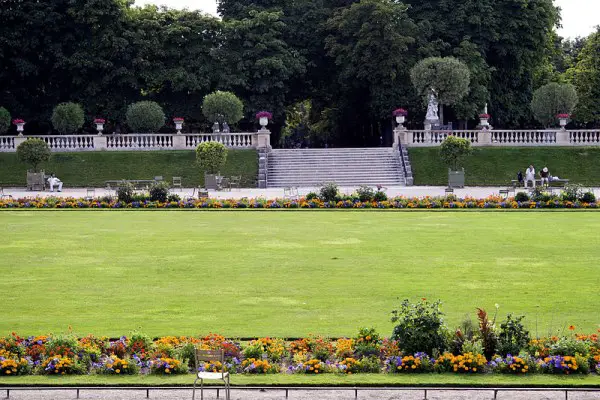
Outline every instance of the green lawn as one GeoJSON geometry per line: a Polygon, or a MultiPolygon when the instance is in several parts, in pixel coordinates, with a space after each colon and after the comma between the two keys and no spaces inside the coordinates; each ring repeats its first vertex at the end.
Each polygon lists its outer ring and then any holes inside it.
{"type": "MultiPolygon", "coordinates": [[[[50,161],[40,166],[48,173],[54,172],[65,183],[65,187],[84,187],[88,186],[103,187],[106,180],[133,179],[151,179],[155,176],[162,176],[170,182],[173,176],[182,176],[183,185],[187,187],[193,187],[203,183],[204,177],[196,163],[194,151],[157,151],[155,152],[100,152],[56,153],[52,154],[50,161]]],[[[242,187],[255,187],[258,173],[258,160],[256,150],[229,150],[227,162],[221,173],[226,176],[242,175],[242,187]]],[[[15,153],[0,153],[0,186],[26,186],[27,165],[18,161],[15,153]]]]}
{"type": "Polygon", "coordinates": [[[263,336],[296,337],[311,333],[329,335],[354,335],[360,326],[374,326],[385,335],[391,334],[390,312],[401,298],[443,299],[449,325],[453,327],[478,306],[493,311],[495,302],[500,305],[500,313],[526,314],[531,333],[541,335],[573,323],[581,331],[595,332],[600,326],[599,214],[566,212],[536,213],[476,212],[468,213],[322,212],[156,212],[76,211],[56,212],[4,211],[0,213],[0,289],[5,303],[0,321],[0,335],[15,331],[23,335],[66,332],[70,325],[75,333],[117,336],[137,329],[150,335],[194,335],[215,332],[232,337],[263,336]]]}
{"type": "MultiPolygon", "coordinates": [[[[596,186],[600,185],[600,147],[571,148],[474,148],[474,152],[465,165],[466,185],[473,186],[498,185],[508,185],[512,179],[516,179],[516,175],[519,170],[524,173],[529,165],[533,164],[537,171],[546,166],[554,176],[570,179],[572,183],[577,183],[596,186]]],[[[448,185],[447,169],[441,161],[439,155],[439,148],[410,148],[409,152],[414,178],[414,185],[448,185]]]]}
{"type": "MultiPolygon", "coordinates": [[[[542,375],[518,376],[491,374],[471,376],[452,374],[358,374],[353,375],[327,374],[315,376],[302,374],[298,375],[277,374],[273,375],[232,375],[231,380],[233,386],[259,386],[263,385],[276,386],[469,386],[516,386],[525,387],[544,386],[569,387],[600,386],[600,376],[596,375],[580,376],[560,376],[542,375]]],[[[166,376],[148,375],[120,376],[92,375],[84,376],[36,376],[0,377],[0,386],[32,385],[49,386],[80,386],[84,385],[97,386],[117,386],[121,385],[140,386],[164,386],[191,385],[194,379],[193,375],[166,376]]],[[[210,382],[215,385],[219,382],[210,382]]]]}

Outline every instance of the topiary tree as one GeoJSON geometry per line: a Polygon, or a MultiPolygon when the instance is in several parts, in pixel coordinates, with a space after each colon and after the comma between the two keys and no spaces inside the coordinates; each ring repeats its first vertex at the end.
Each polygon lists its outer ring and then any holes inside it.
{"type": "Polygon", "coordinates": [[[230,92],[216,91],[216,92],[209,94],[204,97],[202,109],[204,116],[211,122],[217,122],[222,123],[227,122],[230,124],[235,124],[243,118],[243,103],[236,95],[230,92]]]}
{"type": "Polygon", "coordinates": [[[129,106],[126,113],[127,124],[133,131],[146,133],[147,132],[156,132],[165,124],[165,115],[163,110],[158,103],[151,101],[140,101],[129,106]]]}
{"type": "Polygon", "coordinates": [[[196,158],[199,165],[206,174],[216,174],[226,164],[228,150],[223,144],[216,142],[206,142],[198,145],[196,149],[196,158]]]}
{"type": "Polygon", "coordinates": [[[61,134],[72,134],[82,127],[84,123],[84,113],[83,109],[79,104],[71,102],[58,104],[54,109],[51,119],[54,128],[61,134]]]}
{"type": "MultiPolygon", "coordinates": [[[[410,72],[411,80],[418,93],[427,101],[432,90],[440,105],[452,105],[457,103],[465,97],[469,91],[470,83],[470,71],[467,65],[463,62],[453,57],[430,57],[422,60],[413,67],[410,72]]],[[[443,117],[441,114],[440,118],[443,122],[443,117]]]]}
{"type": "Polygon", "coordinates": [[[49,160],[50,156],[50,150],[46,142],[41,139],[29,139],[21,143],[17,148],[17,156],[20,161],[30,164],[33,168],[34,172],[38,172],[38,167],[41,163],[49,160]]]}
{"type": "Polygon", "coordinates": [[[531,108],[535,118],[546,127],[552,125],[557,119],[557,114],[571,114],[578,103],[578,95],[575,86],[571,84],[561,84],[553,82],[541,87],[534,92],[533,98],[531,104],[531,108]]]}
{"type": "Polygon", "coordinates": [[[11,116],[9,112],[6,108],[2,107],[0,107],[0,134],[3,134],[7,132],[10,127],[11,123],[11,116]]]}
{"type": "Polygon", "coordinates": [[[443,161],[451,170],[456,171],[464,167],[464,163],[467,157],[472,154],[473,149],[472,149],[470,140],[454,137],[456,136],[450,136],[444,140],[440,147],[440,156],[443,161]]]}

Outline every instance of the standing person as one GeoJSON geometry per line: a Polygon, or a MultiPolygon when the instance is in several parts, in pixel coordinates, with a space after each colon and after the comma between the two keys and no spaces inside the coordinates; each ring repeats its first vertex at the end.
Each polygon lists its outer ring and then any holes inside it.
{"type": "Polygon", "coordinates": [[[528,188],[528,182],[531,181],[533,185],[533,189],[534,188],[536,187],[535,176],[535,169],[533,165],[530,165],[526,171],[524,185],[525,188],[528,188]]]}
{"type": "Polygon", "coordinates": [[[60,179],[56,177],[54,173],[48,178],[48,183],[50,188],[50,192],[52,192],[54,191],[54,187],[57,186],[58,192],[62,192],[62,189],[63,183],[60,179]]]}
{"type": "Polygon", "coordinates": [[[545,167],[540,171],[541,185],[544,186],[544,184],[547,188],[549,185],[549,179],[550,175],[549,171],[547,167],[545,167]]]}

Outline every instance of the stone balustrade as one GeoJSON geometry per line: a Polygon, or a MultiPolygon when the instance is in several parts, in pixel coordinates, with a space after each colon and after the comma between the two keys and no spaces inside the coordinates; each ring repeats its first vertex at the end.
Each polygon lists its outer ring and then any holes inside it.
{"type": "Polygon", "coordinates": [[[422,130],[404,130],[398,129],[394,131],[395,137],[395,147],[399,143],[407,147],[437,147],[450,135],[469,140],[476,147],[513,147],[574,146],[600,146],[600,130],[535,130],[466,130],[444,131],[422,130]]]}
{"type": "Polygon", "coordinates": [[[135,134],[113,135],[72,135],[0,136],[0,152],[15,152],[19,144],[31,138],[39,138],[46,142],[52,152],[110,151],[143,151],[166,150],[194,150],[199,144],[212,141],[221,143],[231,149],[254,149],[269,148],[270,134],[269,130],[263,130],[253,133],[189,134],[135,134]]]}

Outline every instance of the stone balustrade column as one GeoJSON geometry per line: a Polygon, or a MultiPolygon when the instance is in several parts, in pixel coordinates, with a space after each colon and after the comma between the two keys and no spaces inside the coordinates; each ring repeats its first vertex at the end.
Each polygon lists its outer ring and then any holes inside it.
{"type": "Polygon", "coordinates": [[[270,140],[270,136],[271,132],[267,129],[262,129],[257,132],[256,139],[257,137],[256,148],[259,149],[265,149],[269,150],[271,149],[270,140]]]}
{"type": "Polygon", "coordinates": [[[490,130],[486,129],[485,129],[478,132],[478,145],[481,146],[491,146],[492,144],[492,134],[490,130]]]}
{"type": "Polygon", "coordinates": [[[107,148],[107,137],[105,136],[99,136],[99,135],[93,137],[93,141],[94,149],[99,150],[106,150],[107,148]]]}
{"type": "Polygon", "coordinates": [[[570,132],[566,130],[562,129],[562,130],[556,132],[556,144],[560,146],[567,146],[571,145],[570,136],[570,132]]]}
{"type": "Polygon", "coordinates": [[[186,148],[186,136],[182,134],[178,134],[173,136],[173,149],[176,150],[185,150],[186,148]]]}

